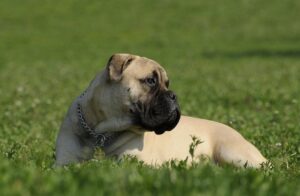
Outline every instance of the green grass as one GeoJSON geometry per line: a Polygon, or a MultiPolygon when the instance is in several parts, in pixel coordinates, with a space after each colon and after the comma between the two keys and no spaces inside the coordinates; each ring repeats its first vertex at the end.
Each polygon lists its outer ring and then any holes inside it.
{"type": "Polygon", "coordinates": [[[294,0],[213,1],[171,0],[152,1],[124,0],[116,1],[26,0],[0,0],[0,183],[0,195],[102,195],[106,194],[119,195],[143,194],[174,195],[197,195],[201,193],[205,195],[300,195],[300,32],[299,17],[300,1],[294,0]],[[267,158],[271,160],[273,167],[260,170],[239,169],[228,166],[220,167],[204,162],[189,168],[182,163],[153,169],[134,160],[115,161],[103,159],[100,152],[93,161],[60,169],[51,169],[54,162],[54,143],[60,124],[71,101],[83,90],[98,71],[102,69],[110,55],[117,52],[127,52],[142,55],[157,60],[165,67],[171,80],[171,87],[178,95],[183,114],[209,119],[225,123],[240,131],[244,136],[258,147],[267,158]]]}

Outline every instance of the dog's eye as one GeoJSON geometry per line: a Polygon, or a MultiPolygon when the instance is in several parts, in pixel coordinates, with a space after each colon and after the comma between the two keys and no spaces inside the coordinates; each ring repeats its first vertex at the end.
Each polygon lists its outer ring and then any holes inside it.
{"type": "Polygon", "coordinates": [[[156,78],[154,77],[150,77],[145,79],[145,83],[149,86],[152,87],[156,85],[156,78]]]}

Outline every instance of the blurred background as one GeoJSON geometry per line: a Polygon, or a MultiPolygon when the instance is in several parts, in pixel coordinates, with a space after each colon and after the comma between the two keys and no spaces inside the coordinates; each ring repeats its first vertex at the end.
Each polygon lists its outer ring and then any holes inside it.
{"type": "Polygon", "coordinates": [[[1,67],[13,62],[46,62],[82,62],[92,64],[96,61],[101,66],[111,53],[123,51],[148,56],[167,64],[181,64],[183,60],[191,65],[197,59],[223,57],[231,58],[252,57],[299,57],[299,35],[300,29],[299,20],[299,1],[291,0],[282,1],[278,0],[268,1],[251,0],[229,1],[214,0],[210,1],[173,1],[169,0],[153,1],[141,1],[137,0],[127,1],[100,1],[92,0],[85,2],[74,0],[65,0],[61,1],[45,0],[41,1],[33,0],[22,1],[14,0],[2,0],[0,6],[1,30],[1,67]]]}

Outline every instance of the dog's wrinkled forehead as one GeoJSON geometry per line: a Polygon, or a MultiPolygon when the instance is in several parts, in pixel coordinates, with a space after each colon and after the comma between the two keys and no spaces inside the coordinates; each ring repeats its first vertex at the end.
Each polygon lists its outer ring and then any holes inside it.
{"type": "Polygon", "coordinates": [[[155,77],[155,81],[163,88],[167,88],[169,81],[166,72],[162,66],[154,60],[139,56],[130,54],[120,53],[112,55],[107,64],[107,71],[108,81],[115,83],[121,81],[123,83],[127,81],[140,81],[144,80],[148,78],[155,77]]]}
{"type": "Polygon", "coordinates": [[[166,72],[162,66],[154,60],[146,58],[147,57],[133,56],[132,54],[133,58],[130,64],[126,70],[124,71],[124,75],[126,75],[132,78],[142,79],[145,78],[154,76],[158,77],[158,79],[160,84],[164,84],[168,82],[168,77],[166,72]]]}

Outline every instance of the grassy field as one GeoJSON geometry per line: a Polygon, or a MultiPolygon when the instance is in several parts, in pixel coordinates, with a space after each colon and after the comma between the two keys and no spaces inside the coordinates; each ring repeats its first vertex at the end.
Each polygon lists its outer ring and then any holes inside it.
{"type": "Polygon", "coordinates": [[[300,11],[300,1],[292,0],[212,1],[180,0],[143,1],[135,0],[110,1],[32,0],[0,0],[0,180],[0,195],[141,195],[227,195],[300,195],[300,11]],[[60,169],[51,169],[54,162],[54,143],[61,122],[70,103],[87,85],[97,72],[103,68],[110,55],[117,52],[125,52],[137,54],[155,59],[165,67],[171,81],[171,87],[178,95],[183,114],[214,120],[227,124],[238,130],[264,153],[274,166],[260,170],[239,169],[228,166],[221,167],[205,162],[187,168],[184,164],[172,164],[159,168],[152,168],[132,159],[120,162],[104,159],[99,151],[93,161],[60,169]]]}

